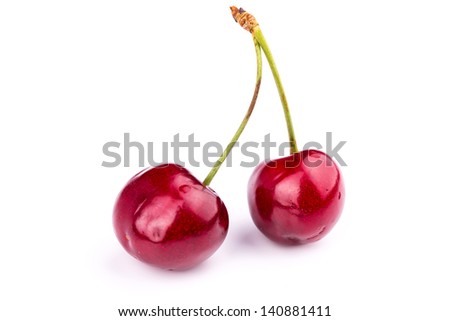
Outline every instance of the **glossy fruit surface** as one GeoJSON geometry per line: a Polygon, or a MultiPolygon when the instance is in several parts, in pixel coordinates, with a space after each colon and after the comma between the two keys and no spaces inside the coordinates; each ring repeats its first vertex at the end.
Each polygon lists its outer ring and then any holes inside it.
{"type": "Polygon", "coordinates": [[[343,180],[339,169],[330,157],[321,151],[313,150],[305,150],[286,157],[259,164],[255,169],[250,179],[248,187],[248,200],[252,218],[257,227],[269,238],[277,242],[288,244],[301,244],[316,241],[325,236],[332,228],[339,218],[343,208],[345,195],[343,180]]]}
{"type": "Polygon", "coordinates": [[[206,187],[184,168],[175,164],[165,164],[154,168],[146,169],[136,175],[128,182],[119,195],[114,208],[113,221],[116,234],[120,242],[129,254],[142,261],[161,268],[178,270],[192,267],[200,263],[209,257],[219,248],[226,236],[229,222],[227,210],[224,204],[214,191],[206,187]]]}

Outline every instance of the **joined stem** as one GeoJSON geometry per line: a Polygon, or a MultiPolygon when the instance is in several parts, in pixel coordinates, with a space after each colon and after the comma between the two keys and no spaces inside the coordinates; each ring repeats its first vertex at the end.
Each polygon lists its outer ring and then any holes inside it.
{"type": "Polygon", "coordinates": [[[246,126],[255,106],[257,99],[260,87],[262,75],[262,68],[261,47],[259,43],[256,39],[252,39],[254,40],[254,46],[256,55],[257,69],[256,81],[253,96],[249,107],[246,114],[239,127],[224,151],[220,157],[216,162],[203,182],[205,186],[209,185],[219,169],[231,151],[246,126]]]}
{"type": "Polygon", "coordinates": [[[235,6],[230,7],[233,17],[242,27],[253,35],[253,38],[257,40],[265,55],[273,75],[279,95],[283,109],[289,137],[290,147],[290,153],[293,154],[298,152],[297,142],[295,136],[294,129],[288,104],[284,89],[282,84],[281,79],[272,54],[267,42],[256,19],[242,8],[238,9],[235,6]]]}

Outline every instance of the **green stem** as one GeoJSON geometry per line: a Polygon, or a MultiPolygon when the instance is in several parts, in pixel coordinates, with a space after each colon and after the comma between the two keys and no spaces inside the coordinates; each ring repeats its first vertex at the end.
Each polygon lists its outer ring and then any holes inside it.
{"type": "Polygon", "coordinates": [[[289,137],[290,145],[290,153],[293,154],[299,151],[298,149],[293,126],[288,104],[282,83],[273,57],[267,42],[259,26],[255,26],[252,31],[253,37],[257,40],[265,54],[273,75],[278,91],[283,108],[289,137]]]}
{"type": "Polygon", "coordinates": [[[258,41],[254,37],[254,45],[256,54],[257,68],[256,85],[255,83],[254,93],[250,105],[244,118],[236,132],[230,142],[227,146],[225,150],[220,157],[216,162],[211,170],[203,182],[205,186],[209,185],[219,169],[231,151],[246,126],[255,106],[259,91],[261,82],[262,74],[262,66],[261,51],[261,47],[258,41]]]}

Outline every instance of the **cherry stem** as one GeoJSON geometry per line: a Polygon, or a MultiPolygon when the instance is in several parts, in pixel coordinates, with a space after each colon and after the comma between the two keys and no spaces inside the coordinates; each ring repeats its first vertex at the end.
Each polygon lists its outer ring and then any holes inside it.
{"type": "Polygon", "coordinates": [[[258,41],[254,38],[254,46],[256,55],[257,69],[256,81],[253,96],[249,107],[246,114],[239,127],[224,151],[220,157],[216,162],[203,182],[204,186],[209,186],[209,185],[219,169],[227,157],[238,140],[243,131],[246,126],[251,115],[254,109],[257,99],[261,83],[262,75],[262,68],[261,47],[258,41]]]}
{"type": "Polygon", "coordinates": [[[286,96],[281,80],[280,76],[273,57],[267,42],[259,26],[258,26],[253,29],[253,36],[258,42],[263,50],[266,57],[274,78],[276,84],[283,109],[289,137],[290,147],[290,153],[293,154],[298,152],[298,149],[291,116],[286,96]]]}
{"type": "Polygon", "coordinates": [[[242,27],[253,35],[253,38],[257,40],[265,55],[270,67],[277,87],[284,113],[289,136],[290,148],[290,153],[293,154],[298,152],[297,144],[291,117],[284,89],[272,53],[255,17],[243,9],[234,6],[230,7],[232,15],[236,22],[242,27]]]}

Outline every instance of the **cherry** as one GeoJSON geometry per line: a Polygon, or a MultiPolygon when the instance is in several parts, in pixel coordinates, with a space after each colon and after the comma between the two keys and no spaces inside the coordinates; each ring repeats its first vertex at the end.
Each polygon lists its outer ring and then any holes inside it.
{"type": "Polygon", "coordinates": [[[301,244],[319,240],[328,233],[338,220],[343,208],[345,192],[342,177],[339,169],[330,157],[321,151],[313,150],[305,150],[282,158],[259,164],[255,169],[249,181],[248,188],[248,198],[251,215],[254,222],[261,232],[274,241],[290,244],[301,244]]]}
{"type": "Polygon", "coordinates": [[[144,170],[133,177],[126,185],[120,193],[115,204],[113,218],[115,233],[121,244],[129,254],[142,261],[161,268],[172,270],[181,270],[190,268],[200,263],[212,255],[222,244],[227,234],[229,222],[227,210],[224,204],[217,194],[211,189],[209,185],[243,131],[253,111],[259,91],[261,80],[261,48],[255,40],[254,44],[257,59],[257,71],[255,87],[253,97],[245,117],[225,150],[202,183],[195,178],[187,169],[175,164],[166,164],[144,170]]]}
{"type": "Polygon", "coordinates": [[[291,117],[285,93],[274,59],[266,40],[256,19],[250,14],[234,6],[230,8],[234,19],[246,30],[252,34],[254,42],[258,43],[265,54],[278,90],[285,117],[290,143],[290,156],[263,163],[257,166],[250,178],[248,186],[248,198],[251,215],[255,224],[264,235],[277,242],[293,244],[302,244],[319,240],[328,233],[340,217],[344,203],[344,185],[339,168],[329,156],[322,152],[313,150],[298,151],[291,117]]]}
{"type": "Polygon", "coordinates": [[[140,260],[165,269],[187,269],[194,266],[208,258],[219,248],[226,236],[229,223],[227,210],[223,202],[214,191],[200,182],[187,169],[175,164],[166,164],[153,168],[148,168],[139,173],[129,181],[118,196],[114,209],[114,226],[117,237],[124,248],[133,256],[140,260]]]}

